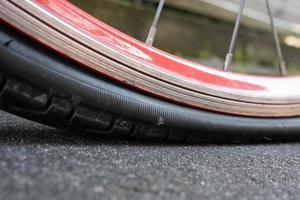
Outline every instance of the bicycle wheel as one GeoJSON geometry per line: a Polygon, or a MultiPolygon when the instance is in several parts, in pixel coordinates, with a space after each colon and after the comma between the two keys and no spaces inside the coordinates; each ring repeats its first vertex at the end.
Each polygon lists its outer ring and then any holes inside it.
{"type": "Polygon", "coordinates": [[[1,108],[5,110],[36,121],[58,127],[89,131],[110,135],[119,135],[132,138],[143,138],[161,140],[216,142],[286,140],[298,138],[300,126],[300,90],[296,88],[300,81],[300,76],[275,77],[247,75],[222,71],[187,61],[164,52],[138,41],[92,17],[67,1],[59,0],[29,0],[23,1],[9,0],[0,2],[0,17],[2,21],[0,39],[1,69],[1,108]]]}

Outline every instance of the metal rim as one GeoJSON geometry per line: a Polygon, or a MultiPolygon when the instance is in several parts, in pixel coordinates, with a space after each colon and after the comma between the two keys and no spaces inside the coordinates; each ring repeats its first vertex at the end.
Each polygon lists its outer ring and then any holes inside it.
{"type": "Polygon", "coordinates": [[[158,50],[134,39],[114,29],[100,21],[95,19],[66,1],[56,0],[42,0],[26,1],[9,0],[0,2],[0,18],[21,31],[70,58],[99,73],[106,75],[133,87],[169,100],[194,107],[238,115],[269,117],[300,116],[300,91],[296,89],[300,82],[300,76],[286,77],[273,77],[246,75],[221,71],[201,65],[193,63],[158,50]]]}

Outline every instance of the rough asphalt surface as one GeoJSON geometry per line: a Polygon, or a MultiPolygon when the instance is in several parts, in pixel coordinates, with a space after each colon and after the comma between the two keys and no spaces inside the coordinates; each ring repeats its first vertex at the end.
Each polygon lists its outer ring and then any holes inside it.
{"type": "Polygon", "coordinates": [[[116,141],[104,140],[94,135],[87,135],[64,132],[24,120],[0,111],[0,199],[6,200],[13,199],[116,199],[252,199],[300,199],[300,144],[238,145],[221,146],[205,145],[148,144],[136,142],[116,141]]]}

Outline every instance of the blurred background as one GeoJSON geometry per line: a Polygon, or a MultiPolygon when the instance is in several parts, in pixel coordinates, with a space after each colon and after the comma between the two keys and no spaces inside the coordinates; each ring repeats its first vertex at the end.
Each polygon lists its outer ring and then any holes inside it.
{"type": "MultiPolygon", "coordinates": [[[[153,46],[181,57],[197,62],[220,68],[223,66],[223,61],[228,49],[236,15],[239,4],[239,0],[167,0],[158,25],[158,32],[153,46]]],[[[247,0],[245,9],[235,51],[234,63],[231,70],[244,73],[265,74],[276,74],[278,69],[278,58],[277,58],[264,0],[247,0]]],[[[158,4],[158,0],[71,0],[74,4],[110,25],[128,34],[141,41],[145,41],[155,13],[158,4]]],[[[282,43],[283,54],[287,62],[289,74],[300,73],[300,1],[296,0],[270,0],[276,26],[279,32],[280,39],[282,43]]]]}

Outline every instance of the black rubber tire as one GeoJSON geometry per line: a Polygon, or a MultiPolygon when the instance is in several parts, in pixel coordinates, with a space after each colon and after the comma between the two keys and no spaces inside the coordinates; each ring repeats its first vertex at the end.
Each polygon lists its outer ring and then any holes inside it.
{"type": "Polygon", "coordinates": [[[123,86],[109,79],[93,73],[40,45],[3,25],[0,25],[0,107],[4,110],[41,123],[61,128],[99,133],[105,136],[144,139],[159,141],[180,141],[216,143],[231,142],[276,141],[294,141],[300,139],[300,118],[252,118],[237,116],[233,116],[197,110],[169,103],[143,94],[123,86]]]}

